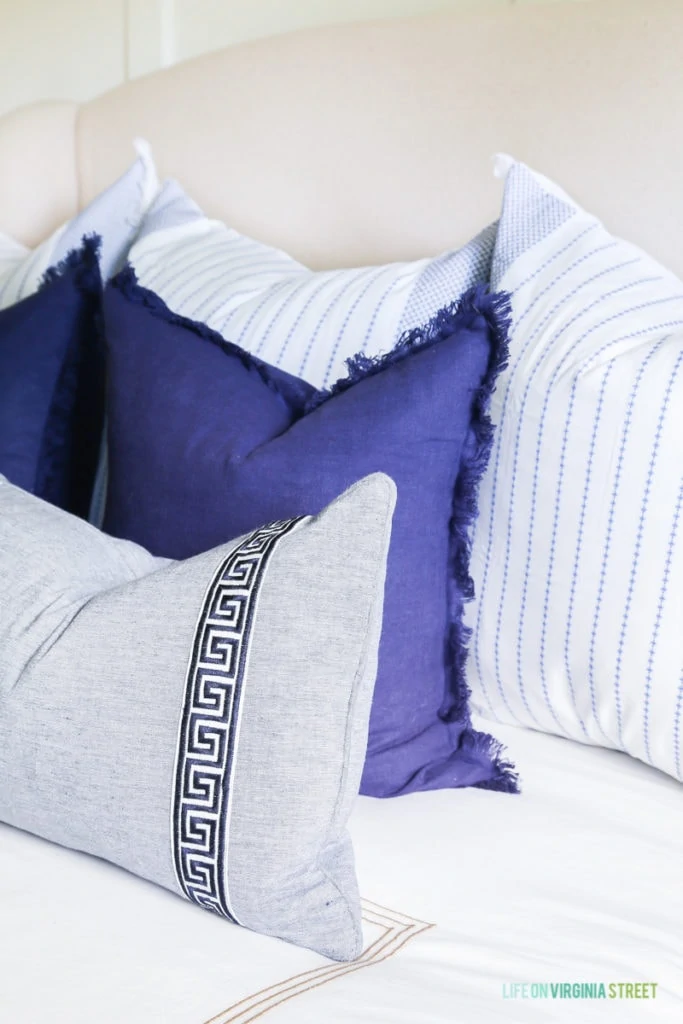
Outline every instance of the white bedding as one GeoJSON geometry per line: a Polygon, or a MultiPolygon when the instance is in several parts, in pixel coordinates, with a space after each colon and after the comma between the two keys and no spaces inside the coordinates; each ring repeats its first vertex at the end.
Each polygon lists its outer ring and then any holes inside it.
{"type": "Polygon", "coordinates": [[[340,965],[281,942],[240,930],[123,871],[0,825],[0,1021],[9,1024],[246,1024],[254,1020],[284,1024],[485,1024],[493,1022],[683,1021],[683,789],[678,782],[624,755],[525,730],[496,726],[522,774],[523,794],[518,797],[474,790],[418,794],[389,801],[360,798],[351,822],[366,920],[366,950],[360,961],[340,965]],[[512,983],[657,983],[655,999],[503,998],[512,983]]]}

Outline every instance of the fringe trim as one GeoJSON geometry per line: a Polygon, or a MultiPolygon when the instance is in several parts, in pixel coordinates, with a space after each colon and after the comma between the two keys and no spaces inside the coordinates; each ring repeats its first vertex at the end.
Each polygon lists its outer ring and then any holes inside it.
{"type": "Polygon", "coordinates": [[[255,372],[272,392],[284,399],[283,390],[270,371],[270,365],[239,346],[225,339],[217,332],[204,323],[190,319],[173,312],[157,294],[139,284],[134,268],[128,263],[115,277],[110,280],[108,286],[118,291],[131,303],[143,307],[157,318],[170,324],[189,330],[197,336],[215,345],[227,354],[237,358],[246,369],[255,372]]]}
{"type": "Polygon", "coordinates": [[[479,486],[488,466],[494,438],[495,429],[489,414],[490,404],[498,377],[508,364],[509,354],[508,340],[511,327],[512,315],[510,296],[506,293],[489,293],[484,286],[478,286],[463,296],[461,315],[480,316],[486,321],[491,341],[489,362],[480,386],[473,398],[470,435],[465,445],[459,474],[456,481],[450,525],[450,562],[451,574],[449,648],[451,667],[451,706],[443,716],[447,720],[468,721],[468,729],[461,739],[491,760],[492,777],[476,785],[481,788],[511,793],[519,793],[519,779],[514,767],[504,754],[503,745],[491,735],[473,730],[470,725],[469,690],[466,679],[466,668],[472,631],[464,622],[464,605],[475,597],[475,587],[470,572],[472,530],[479,512],[479,486]]]}
{"type": "Polygon", "coordinates": [[[464,604],[475,597],[474,584],[469,570],[472,528],[478,514],[478,488],[489,462],[494,436],[494,427],[489,415],[490,402],[498,376],[508,364],[508,341],[512,315],[510,297],[507,293],[490,293],[487,285],[479,284],[469,290],[456,302],[439,311],[429,323],[405,332],[391,352],[374,358],[361,353],[347,360],[348,374],[328,389],[314,394],[305,406],[305,413],[311,412],[337,394],[401,361],[419,349],[432,345],[459,331],[472,327],[482,318],[486,323],[491,343],[489,362],[480,386],[473,397],[470,433],[464,445],[460,469],[455,485],[450,523],[449,565],[450,569],[448,651],[450,690],[448,706],[441,715],[445,722],[466,722],[460,741],[461,748],[488,757],[492,766],[492,778],[477,786],[505,792],[519,792],[519,782],[514,767],[503,755],[502,745],[492,736],[472,730],[469,703],[470,694],[465,671],[472,630],[464,625],[464,604]]]}
{"type": "Polygon", "coordinates": [[[484,756],[488,759],[492,767],[492,773],[490,778],[473,784],[472,788],[476,788],[513,794],[518,794],[520,790],[520,781],[516,768],[506,755],[504,745],[489,734],[480,732],[468,727],[461,737],[460,749],[467,753],[471,751],[479,759],[484,756]]]}
{"type": "Polygon", "coordinates": [[[102,282],[100,268],[100,260],[102,240],[100,236],[95,233],[83,236],[81,246],[70,251],[61,262],[48,268],[42,278],[38,291],[42,290],[63,277],[66,273],[76,271],[76,283],[82,291],[99,296],[102,289],[102,282]]]}
{"type": "Polygon", "coordinates": [[[55,388],[46,421],[46,429],[40,449],[38,471],[35,482],[35,494],[85,519],[95,468],[95,459],[91,437],[83,436],[79,439],[72,432],[83,424],[73,418],[80,416],[93,423],[100,432],[104,407],[103,376],[96,373],[97,358],[102,351],[101,303],[102,285],[100,266],[101,239],[96,233],[83,237],[81,246],[70,251],[60,263],[49,268],[43,276],[38,292],[51,286],[69,274],[73,275],[74,283],[83,296],[83,307],[78,318],[78,325],[65,356],[55,388]],[[97,418],[89,403],[95,403],[103,412],[97,418]],[[82,380],[84,369],[91,371],[88,380],[82,380]],[[82,408],[84,391],[87,397],[86,408],[82,408]]]}

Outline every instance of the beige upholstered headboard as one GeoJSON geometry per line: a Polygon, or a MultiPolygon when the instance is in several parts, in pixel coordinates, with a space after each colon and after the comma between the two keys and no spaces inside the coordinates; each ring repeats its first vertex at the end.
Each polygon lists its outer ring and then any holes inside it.
{"type": "Polygon", "coordinates": [[[141,135],[151,142],[161,174],[176,176],[206,211],[317,266],[348,265],[429,255],[463,242],[497,213],[501,185],[492,178],[490,156],[506,150],[554,178],[616,232],[637,242],[683,276],[683,0],[595,0],[587,4],[526,5],[504,10],[348,25],[295,33],[220,51],[125,85],[81,107],[68,103],[28,107],[0,121],[0,228],[33,245],[116,177],[132,159],[131,137],[141,135]]]}

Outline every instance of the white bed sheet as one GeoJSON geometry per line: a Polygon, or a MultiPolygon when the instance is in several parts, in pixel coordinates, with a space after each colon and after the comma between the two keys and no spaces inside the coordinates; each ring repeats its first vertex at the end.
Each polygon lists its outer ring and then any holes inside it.
{"type": "Polygon", "coordinates": [[[487,1024],[491,1022],[682,1022],[683,1014],[683,786],[623,755],[520,729],[496,727],[524,777],[520,797],[473,790],[419,794],[390,801],[359,799],[351,823],[365,908],[366,952],[354,965],[336,965],[303,950],[235,928],[164,891],[97,860],[61,848],[0,825],[0,1021],[4,1024],[208,1024],[246,1024],[254,1020],[279,1024],[487,1024]],[[646,1000],[504,998],[502,986],[514,983],[658,983],[656,998],[646,1000]]]}

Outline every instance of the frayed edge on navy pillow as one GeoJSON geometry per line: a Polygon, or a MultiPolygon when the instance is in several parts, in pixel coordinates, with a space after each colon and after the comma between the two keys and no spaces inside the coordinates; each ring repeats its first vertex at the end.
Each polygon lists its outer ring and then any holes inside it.
{"type": "Polygon", "coordinates": [[[481,788],[513,793],[519,792],[519,778],[514,766],[505,756],[503,745],[492,736],[472,729],[469,704],[470,692],[466,679],[466,667],[472,630],[463,624],[464,604],[475,597],[474,583],[469,570],[472,530],[478,514],[479,486],[488,465],[493,444],[495,429],[489,414],[490,403],[498,377],[508,364],[509,352],[508,342],[512,315],[510,297],[506,292],[491,293],[485,284],[479,284],[464,293],[460,299],[437,312],[427,324],[405,332],[391,351],[378,357],[369,357],[362,352],[347,360],[348,374],[328,389],[316,392],[306,404],[304,412],[308,413],[349,388],[401,361],[415,352],[439,342],[475,324],[478,318],[486,322],[491,342],[490,356],[486,372],[473,398],[469,443],[464,446],[460,470],[455,484],[450,529],[449,558],[452,584],[449,595],[449,630],[448,643],[451,690],[449,706],[441,711],[443,720],[468,723],[460,741],[461,748],[489,757],[493,770],[491,779],[474,785],[481,788]]]}
{"type": "Polygon", "coordinates": [[[126,298],[131,304],[141,306],[162,321],[191,331],[197,336],[220,348],[224,352],[237,358],[246,369],[257,374],[267,387],[280,398],[296,407],[297,411],[302,410],[315,388],[303,380],[276,368],[232,342],[225,339],[217,332],[204,323],[183,316],[172,311],[156,293],[139,284],[134,268],[128,263],[109,283],[109,287],[113,288],[126,298]]]}
{"type": "Polygon", "coordinates": [[[69,252],[61,262],[46,271],[38,289],[38,293],[55,285],[67,275],[71,275],[86,304],[81,312],[78,334],[74,339],[59,375],[46,421],[35,484],[35,494],[83,518],[87,518],[96,472],[104,419],[104,357],[101,315],[102,282],[100,268],[101,238],[93,233],[83,237],[81,246],[69,252]]]}
{"type": "Polygon", "coordinates": [[[84,235],[80,246],[72,250],[57,264],[48,268],[45,272],[38,288],[38,293],[62,278],[69,272],[74,271],[79,288],[85,292],[99,295],[102,290],[102,281],[100,269],[100,260],[102,241],[100,236],[94,233],[89,235],[84,235]]]}

